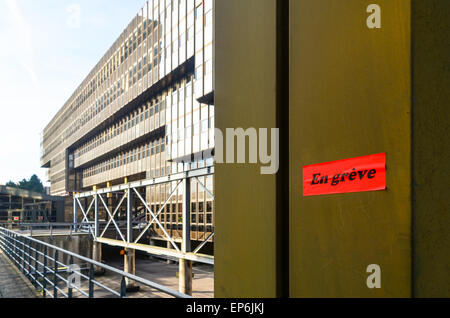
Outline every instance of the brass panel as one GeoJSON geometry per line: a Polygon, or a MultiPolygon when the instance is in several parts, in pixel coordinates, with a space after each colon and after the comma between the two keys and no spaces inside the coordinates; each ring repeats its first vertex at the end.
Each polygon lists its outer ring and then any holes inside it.
{"type": "Polygon", "coordinates": [[[450,138],[449,114],[450,96],[450,74],[448,65],[450,61],[450,39],[449,35],[450,25],[449,19],[450,7],[450,0],[432,0],[426,1],[412,0],[413,54],[413,88],[414,92],[413,115],[413,170],[413,191],[414,195],[413,206],[413,285],[414,297],[450,297],[450,213],[450,204],[448,198],[448,181],[450,177],[450,150],[447,143],[450,138]]]}
{"type": "MultiPolygon", "coordinates": [[[[215,183],[216,203],[215,270],[215,297],[276,297],[276,177],[272,175],[260,175],[260,165],[217,164],[215,183]]],[[[225,132],[226,128],[276,128],[276,1],[268,0],[220,0],[215,2],[216,58],[215,88],[216,126],[225,132]]]]}
{"type": "Polygon", "coordinates": [[[291,33],[290,52],[291,58],[290,99],[291,191],[290,288],[292,297],[411,297],[411,107],[410,0],[380,0],[375,2],[382,7],[382,29],[368,29],[366,8],[374,1],[350,0],[291,0],[291,33]],[[302,193],[302,166],[312,164],[373,154],[387,152],[387,191],[305,197],[302,193]],[[371,264],[381,265],[382,289],[368,289],[366,267],[371,264]]]}

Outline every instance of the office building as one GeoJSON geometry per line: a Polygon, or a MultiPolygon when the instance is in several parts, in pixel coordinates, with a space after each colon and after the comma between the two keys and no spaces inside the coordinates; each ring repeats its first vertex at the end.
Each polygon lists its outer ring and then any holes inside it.
{"type": "MultiPolygon", "coordinates": [[[[156,178],[213,165],[212,157],[204,157],[203,152],[214,148],[214,108],[212,104],[213,78],[213,0],[149,0],[47,126],[43,132],[41,165],[48,169],[52,195],[66,196],[66,222],[71,220],[71,197],[75,193],[108,187],[129,182],[156,178]]],[[[203,189],[193,184],[192,193],[192,239],[201,239],[213,231],[213,202],[203,189]]],[[[175,238],[179,235],[181,206],[181,194],[177,193],[158,218],[175,238]]],[[[144,194],[148,205],[157,211],[167,199],[174,184],[170,183],[146,188],[144,194]]],[[[200,178],[205,186],[213,192],[213,175],[200,178]]],[[[111,196],[109,201],[114,201],[116,196],[111,196]]]]}

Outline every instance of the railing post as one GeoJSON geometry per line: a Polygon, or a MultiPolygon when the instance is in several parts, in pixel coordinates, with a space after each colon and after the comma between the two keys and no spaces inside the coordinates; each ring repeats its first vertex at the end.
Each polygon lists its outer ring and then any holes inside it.
{"type": "Polygon", "coordinates": [[[126,298],[126,291],[127,289],[126,284],[126,280],[124,276],[122,276],[120,292],[121,298],[126,298]]]}
{"type": "Polygon", "coordinates": [[[34,268],[34,284],[36,288],[38,286],[37,282],[38,276],[38,244],[36,241],[35,246],[35,251],[34,268]]]}
{"type": "Polygon", "coordinates": [[[0,225],[0,242],[5,242],[3,243],[7,246],[4,248],[8,249],[9,243],[9,235],[11,234],[7,233],[6,232],[6,236],[2,230],[2,225],[0,225]]]}
{"type": "Polygon", "coordinates": [[[94,282],[93,284],[94,276],[94,266],[91,262],[89,273],[89,298],[94,298],[94,282]]]}
{"type": "Polygon", "coordinates": [[[10,245],[9,249],[11,254],[12,260],[13,260],[15,264],[16,262],[16,257],[14,253],[15,253],[15,245],[14,234],[11,234],[10,232],[10,245]]]}
{"type": "Polygon", "coordinates": [[[47,246],[44,246],[43,252],[44,256],[43,259],[43,298],[46,298],[47,277],[47,246]]]}
{"type": "Polygon", "coordinates": [[[16,266],[18,266],[17,257],[17,236],[14,234],[13,233],[14,245],[13,253],[14,257],[14,264],[15,262],[16,266]]]}
{"type": "Polygon", "coordinates": [[[15,255],[13,253],[14,245],[13,234],[9,233],[9,241],[8,248],[10,255],[10,256],[15,263],[15,255]]]}
{"type": "Polygon", "coordinates": [[[57,288],[57,283],[58,263],[58,250],[55,250],[54,259],[54,271],[53,284],[54,290],[53,295],[54,297],[52,298],[56,298],[58,297],[57,288]]]}
{"type": "Polygon", "coordinates": [[[0,225],[0,242],[4,242],[7,248],[8,245],[8,241],[9,233],[4,234],[2,230],[2,225],[0,225]]]}
{"type": "MultiPolygon", "coordinates": [[[[68,278],[68,297],[69,299],[73,298],[73,291],[72,284],[70,280],[70,278],[68,278]]],[[[71,254],[69,262],[69,267],[72,268],[73,262],[73,257],[71,254]]]]}
{"type": "Polygon", "coordinates": [[[26,272],[25,274],[25,240],[22,236],[21,239],[21,250],[22,260],[21,258],[22,264],[22,272],[25,276],[26,272]]]}
{"type": "MultiPolygon", "coordinates": [[[[9,233],[5,234],[7,235],[5,236],[2,230],[2,225],[0,225],[0,242],[4,242],[5,246],[6,246],[5,249],[8,250],[9,242],[9,233]]],[[[0,249],[2,249],[1,246],[0,249]]]]}
{"type": "Polygon", "coordinates": [[[1,234],[1,240],[5,242],[6,248],[11,259],[12,256],[11,251],[12,248],[10,247],[12,246],[11,235],[10,233],[7,233],[5,237],[5,234],[2,229],[1,234]]]}
{"type": "Polygon", "coordinates": [[[25,238],[26,246],[26,254],[25,258],[26,262],[25,266],[26,270],[26,275],[27,277],[30,273],[31,268],[30,267],[30,261],[31,263],[30,254],[31,250],[30,248],[31,240],[30,242],[28,238],[25,238]]]}
{"type": "Polygon", "coordinates": [[[30,243],[27,237],[23,240],[26,242],[26,246],[25,265],[25,274],[27,277],[30,273],[30,243]]]}
{"type": "Polygon", "coordinates": [[[12,259],[16,266],[17,266],[16,249],[16,239],[15,234],[10,234],[11,244],[11,255],[13,259],[12,259]]]}
{"type": "Polygon", "coordinates": [[[5,233],[2,228],[1,234],[2,240],[7,242],[5,242],[5,243],[8,250],[8,252],[11,248],[12,244],[11,236],[11,233],[8,232],[5,237],[5,233]]]}

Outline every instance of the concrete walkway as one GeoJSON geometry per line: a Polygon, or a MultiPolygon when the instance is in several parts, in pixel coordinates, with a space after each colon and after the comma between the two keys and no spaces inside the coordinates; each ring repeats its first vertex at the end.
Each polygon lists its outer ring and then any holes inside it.
{"type": "Polygon", "coordinates": [[[0,249],[0,298],[37,298],[37,295],[33,287],[20,272],[11,262],[4,253],[0,249]]]}

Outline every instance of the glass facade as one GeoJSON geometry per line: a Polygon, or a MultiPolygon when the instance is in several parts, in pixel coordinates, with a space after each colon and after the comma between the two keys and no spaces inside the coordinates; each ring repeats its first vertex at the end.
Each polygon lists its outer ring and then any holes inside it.
{"type": "MultiPolygon", "coordinates": [[[[149,0],[100,61],[44,130],[43,135],[41,164],[48,169],[52,195],[66,195],[112,184],[124,183],[124,177],[133,180],[156,178],[183,171],[213,165],[212,158],[203,158],[192,162],[192,155],[214,147],[214,106],[198,103],[198,99],[213,91],[213,0],[149,0]]],[[[203,239],[212,231],[213,219],[213,201],[193,180],[192,187],[192,220],[193,239],[203,239]]],[[[160,216],[160,221],[174,237],[181,234],[182,193],[177,193],[160,216]]],[[[147,188],[145,195],[148,205],[157,211],[167,199],[176,184],[170,183],[147,188]]],[[[213,193],[213,176],[202,178],[202,182],[213,193]]]]}
{"type": "Polygon", "coordinates": [[[52,194],[65,194],[137,173],[148,172],[148,177],[175,172],[192,167],[172,162],[178,158],[213,147],[214,107],[198,103],[197,99],[212,91],[213,77],[213,0],[152,0],[147,2],[114,44],[45,129],[43,134],[42,165],[48,167],[52,194]],[[195,60],[193,71],[148,99],[130,111],[118,116],[122,110],[149,89],[162,81],[191,58],[195,60]],[[125,166],[110,165],[114,161],[119,162],[119,158],[142,152],[141,148],[148,147],[156,142],[163,145],[164,151],[159,153],[161,159],[151,157],[138,160],[137,168],[127,166],[131,164],[126,161],[125,166]],[[163,136],[150,137],[139,145],[127,146],[160,128],[165,127],[163,136]],[[82,183],[74,188],[69,169],[81,170],[82,183]],[[98,129],[110,120],[114,121],[104,129],[98,129]]]}

